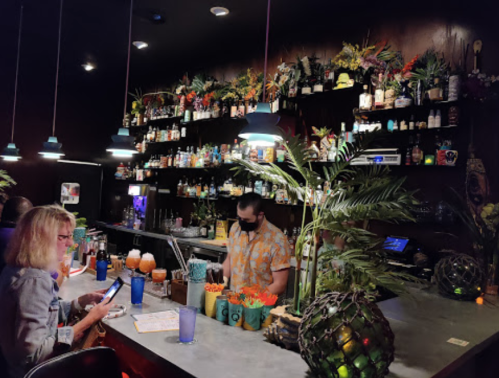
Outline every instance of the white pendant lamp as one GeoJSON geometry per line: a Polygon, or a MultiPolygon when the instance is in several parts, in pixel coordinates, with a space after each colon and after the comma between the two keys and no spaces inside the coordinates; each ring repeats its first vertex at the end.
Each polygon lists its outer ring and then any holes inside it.
{"type": "MultiPolygon", "coordinates": [[[[138,153],[134,146],[134,137],[129,135],[129,129],[122,127],[118,130],[118,134],[112,136],[112,144],[108,147],[106,151],[111,152],[113,157],[127,158],[131,158],[134,154],[138,153]]],[[[124,112],[123,120],[125,120],[126,116],[127,101],[128,95],[128,88],[130,64],[131,46],[132,19],[133,15],[133,0],[131,0],[130,7],[129,35],[128,46],[128,54],[125,91],[124,112]]]]}
{"type": "Polygon", "coordinates": [[[17,161],[21,159],[19,151],[14,142],[15,119],[16,113],[17,94],[18,84],[18,78],[20,57],[21,37],[22,30],[23,12],[23,5],[21,5],[20,12],[18,42],[17,61],[16,65],[15,86],[14,93],[13,110],[11,132],[11,141],[3,151],[1,157],[6,161],[17,161]]]}
{"type": "Polygon", "coordinates": [[[62,144],[58,142],[57,138],[55,135],[55,130],[57,109],[58,87],[59,68],[60,60],[61,38],[62,22],[63,0],[60,0],[60,14],[59,21],[58,44],[57,60],[56,69],[55,91],[54,100],[53,120],[52,131],[52,136],[48,138],[48,141],[43,143],[43,149],[39,153],[44,158],[54,160],[60,159],[64,154],[61,149],[62,144]]]}
{"type": "MultiPolygon", "coordinates": [[[[280,119],[279,115],[271,113],[270,104],[264,102],[258,104],[255,112],[246,115],[248,125],[241,130],[239,137],[243,139],[247,139],[250,146],[274,146],[275,142],[282,140],[281,133],[277,125],[280,119]]],[[[265,57],[264,68],[263,91],[263,101],[265,101],[266,93],[266,86],[268,51],[269,25],[271,0],[268,0],[266,34],[265,57]]]]}

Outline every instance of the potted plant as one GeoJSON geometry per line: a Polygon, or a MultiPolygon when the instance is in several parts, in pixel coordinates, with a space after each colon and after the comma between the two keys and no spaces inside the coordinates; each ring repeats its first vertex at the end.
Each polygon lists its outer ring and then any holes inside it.
{"type": "MultiPolygon", "coordinates": [[[[298,237],[295,252],[296,261],[294,295],[292,305],[285,310],[291,315],[300,317],[312,301],[316,307],[325,305],[321,297],[314,302],[317,295],[335,290],[340,291],[353,302],[349,293],[367,292],[368,300],[375,297],[379,288],[384,287],[400,294],[405,291],[404,280],[416,280],[412,275],[390,271],[385,261],[381,240],[373,233],[369,231],[369,222],[374,221],[394,222],[413,221],[410,210],[417,202],[412,193],[403,188],[405,179],[392,177],[388,167],[372,166],[366,167],[352,166],[351,162],[376,140],[381,132],[366,132],[362,140],[347,144],[339,150],[337,161],[324,168],[321,175],[314,170],[308,154],[306,145],[298,136],[282,135],[287,153],[287,160],[291,169],[297,173],[305,184],[301,186],[299,181],[275,164],[263,165],[249,161],[237,160],[241,167],[233,168],[238,171],[246,171],[285,188],[289,196],[306,204],[313,204],[315,199],[311,191],[319,186],[329,187],[318,206],[303,206],[301,233],[298,237]],[[327,231],[327,238],[336,244],[319,251],[320,232],[327,231]],[[301,272],[304,249],[309,249],[309,257],[306,263],[306,271],[302,281],[301,272]],[[340,261],[344,268],[341,272],[337,272],[332,266],[333,261],[340,261]],[[319,260],[324,268],[318,271],[319,260]],[[312,220],[307,223],[307,212],[312,220]]],[[[283,338],[289,338],[290,333],[283,330],[283,338]]],[[[326,302],[333,299],[325,298],[326,302]]]]}
{"type": "Polygon", "coordinates": [[[76,217],[80,214],[77,212],[73,212],[72,214],[74,215],[76,219],[76,223],[74,233],[74,238],[76,243],[80,243],[80,240],[85,237],[86,233],[87,223],[86,225],[87,219],[83,217],[76,217]]]}
{"type": "Polygon", "coordinates": [[[147,105],[145,96],[143,94],[141,89],[137,89],[136,88],[135,93],[131,92],[128,93],[136,100],[132,102],[132,109],[131,114],[135,115],[137,119],[137,126],[138,126],[144,125],[144,115],[146,111],[147,105]]]}

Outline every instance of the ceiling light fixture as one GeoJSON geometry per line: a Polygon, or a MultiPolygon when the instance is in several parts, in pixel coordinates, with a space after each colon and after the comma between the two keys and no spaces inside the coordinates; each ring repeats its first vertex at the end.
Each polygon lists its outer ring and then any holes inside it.
{"type": "Polygon", "coordinates": [[[134,41],[133,44],[136,48],[140,50],[148,47],[148,43],[141,41],[134,41]]]}
{"type": "Polygon", "coordinates": [[[97,67],[94,64],[90,63],[84,63],[86,64],[82,64],[82,68],[83,67],[85,71],[91,71],[95,69],[97,67]]]}
{"type": "MultiPolygon", "coordinates": [[[[118,132],[118,134],[112,136],[112,143],[107,149],[108,152],[111,152],[113,157],[131,158],[134,154],[138,153],[134,146],[134,142],[135,138],[129,135],[129,131],[126,127],[121,127],[118,132]]],[[[127,103],[128,93],[128,87],[130,66],[131,46],[132,19],[133,13],[133,0],[131,0],[130,5],[129,37],[128,44],[128,51],[127,66],[125,90],[124,112],[123,119],[123,124],[125,124],[127,103]]]]}
{"type": "Polygon", "coordinates": [[[18,39],[18,46],[16,67],[15,82],[14,94],[13,109],[12,121],[11,132],[11,141],[3,151],[1,157],[6,161],[17,161],[22,158],[19,153],[19,149],[16,148],[14,141],[15,120],[16,110],[17,97],[18,81],[19,65],[20,59],[21,35],[22,31],[23,11],[23,5],[21,5],[20,12],[19,28],[18,39]]]}
{"type": "Polygon", "coordinates": [[[225,16],[229,14],[229,10],[227,8],[223,7],[218,7],[212,7],[210,10],[211,13],[218,17],[221,16],[225,16]]]}
{"type": "Polygon", "coordinates": [[[62,22],[63,0],[60,0],[60,14],[59,21],[58,44],[57,60],[56,71],[55,90],[54,101],[53,120],[52,131],[52,136],[48,138],[48,141],[43,143],[43,149],[39,153],[42,157],[46,159],[56,160],[65,155],[61,149],[62,144],[58,142],[57,138],[55,135],[55,130],[57,109],[58,87],[58,83],[60,60],[61,40],[62,22]]]}
{"type": "Polygon", "coordinates": [[[246,139],[251,146],[273,146],[276,141],[281,141],[282,139],[281,133],[277,125],[280,119],[279,115],[271,113],[270,103],[265,103],[266,93],[265,82],[267,75],[268,49],[269,30],[270,12],[271,0],[268,0],[267,17],[266,35],[265,54],[263,84],[263,102],[258,104],[255,112],[245,115],[249,124],[240,131],[239,138],[246,139]]]}

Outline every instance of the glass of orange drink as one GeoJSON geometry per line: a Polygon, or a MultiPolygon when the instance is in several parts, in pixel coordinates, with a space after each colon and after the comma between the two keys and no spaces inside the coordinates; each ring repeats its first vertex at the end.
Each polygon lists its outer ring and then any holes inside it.
{"type": "Polygon", "coordinates": [[[153,269],[152,272],[152,279],[153,283],[161,285],[166,279],[167,272],[166,269],[153,269]]]}
{"type": "Polygon", "coordinates": [[[150,273],[156,268],[156,263],[154,257],[151,253],[144,253],[140,262],[139,266],[139,270],[147,276],[150,273]]]}
{"type": "Polygon", "coordinates": [[[139,268],[141,260],[140,251],[135,249],[130,251],[127,257],[125,262],[127,267],[131,270],[131,272],[130,276],[133,277],[135,269],[139,268]]]}

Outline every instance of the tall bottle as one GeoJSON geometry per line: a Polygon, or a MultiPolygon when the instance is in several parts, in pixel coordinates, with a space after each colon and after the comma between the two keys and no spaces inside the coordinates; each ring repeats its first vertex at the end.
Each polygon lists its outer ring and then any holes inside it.
{"type": "Polygon", "coordinates": [[[343,121],[341,124],[341,130],[338,142],[338,151],[342,151],[341,150],[346,142],[346,125],[343,121]]]}
{"type": "Polygon", "coordinates": [[[420,145],[420,134],[417,134],[415,143],[412,150],[412,165],[420,165],[423,160],[423,154],[420,145]]]}
{"type": "Polygon", "coordinates": [[[201,196],[203,184],[202,186],[202,178],[199,178],[199,180],[196,186],[196,197],[198,198],[202,197],[201,196]]]}
{"type": "Polygon", "coordinates": [[[237,159],[241,160],[242,158],[242,154],[241,150],[237,141],[237,139],[234,140],[234,145],[232,151],[232,160],[233,162],[236,158],[237,159]]]}
{"type": "Polygon", "coordinates": [[[362,111],[368,111],[372,109],[372,96],[368,91],[368,85],[363,85],[364,93],[361,94],[359,98],[359,110],[362,111]]]}
{"type": "Polygon", "coordinates": [[[96,256],[96,277],[97,281],[105,281],[106,279],[108,263],[107,260],[107,255],[105,250],[105,246],[103,241],[99,242],[99,249],[96,256]]]}
{"type": "Polygon", "coordinates": [[[337,161],[336,160],[337,154],[336,142],[336,138],[333,138],[332,143],[331,141],[331,146],[328,152],[328,161],[333,162],[337,161]]]}
{"type": "Polygon", "coordinates": [[[375,107],[379,109],[382,109],[384,106],[384,91],[382,87],[382,74],[380,73],[379,75],[378,84],[375,91],[375,107]]]}

